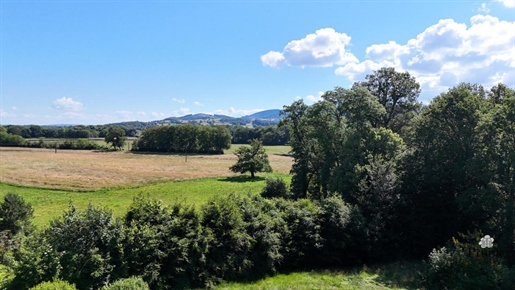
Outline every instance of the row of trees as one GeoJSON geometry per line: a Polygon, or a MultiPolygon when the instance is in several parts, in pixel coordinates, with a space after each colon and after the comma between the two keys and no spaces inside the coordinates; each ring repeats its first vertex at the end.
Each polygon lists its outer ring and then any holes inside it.
{"type": "MultiPolygon", "coordinates": [[[[18,135],[24,138],[98,138],[98,137],[102,138],[106,136],[112,126],[110,125],[92,125],[88,126],[80,125],[64,127],[30,125],[26,126],[16,125],[9,125],[2,127],[7,130],[7,133],[18,135]]],[[[126,128],[122,127],[124,130],[124,136],[133,137],[137,135],[138,131],[132,128],[126,128]]]]}
{"type": "Polygon", "coordinates": [[[231,136],[229,130],[223,126],[205,126],[189,124],[183,124],[181,125],[175,125],[161,126],[149,128],[143,131],[141,136],[134,144],[132,148],[136,151],[171,152],[198,153],[208,153],[223,154],[223,149],[229,149],[231,144],[231,136]]]}
{"type": "Polygon", "coordinates": [[[250,142],[250,140],[257,139],[261,140],[264,146],[265,145],[271,146],[276,145],[286,145],[288,141],[289,137],[288,127],[269,126],[265,127],[257,127],[251,128],[239,126],[228,126],[232,136],[232,144],[246,144],[250,142]]]}
{"type": "Polygon", "coordinates": [[[362,258],[369,261],[379,261],[403,257],[425,257],[432,249],[443,245],[458,233],[485,232],[495,237],[497,254],[506,266],[515,266],[515,92],[501,83],[487,91],[482,86],[463,83],[434,98],[428,106],[422,106],[416,99],[420,91],[418,82],[406,72],[400,73],[391,68],[384,68],[367,77],[367,81],[355,83],[351,89],[336,88],[323,94],[321,101],[309,107],[300,100],[284,108],[282,125],[289,128],[293,159],[291,190],[295,197],[321,200],[332,195],[340,196],[347,202],[357,207],[363,216],[368,235],[362,258]]]}
{"type": "MultiPolygon", "coordinates": [[[[78,210],[73,206],[60,218],[53,220],[47,229],[30,233],[23,240],[17,236],[21,231],[19,227],[0,224],[0,230],[4,230],[4,240],[15,240],[18,246],[0,257],[14,268],[15,278],[7,285],[8,289],[27,289],[44,281],[63,280],[75,285],[79,289],[97,289],[114,281],[134,276],[142,277],[153,289],[177,289],[208,288],[224,280],[255,279],[274,273],[279,270],[303,268],[307,265],[317,266],[356,264],[357,240],[364,235],[359,226],[359,213],[336,196],[316,203],[306,199],[293,200],[281,198],[266,199],[258,195],[231,195],[213,198],[199,210],[180,204],[165,206],[159,201],[137,196],[122,219],[115,219],[109,209],[90,207],[85,210],[78,210]]],[[[24,213],[17,224],[27,224],[32,209],[15,195],[7,195],[3,204],[24,213]]],[[[0,217],[14,218],[5,214],[0,207],[0,217]]]]}

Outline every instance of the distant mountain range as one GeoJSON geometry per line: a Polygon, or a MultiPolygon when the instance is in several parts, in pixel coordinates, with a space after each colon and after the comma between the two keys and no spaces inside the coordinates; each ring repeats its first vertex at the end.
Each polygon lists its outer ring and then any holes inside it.
{"type": "Polygon", "coordinates": [[[272,109],[258,112],[253,114],[240,117],[232,117],[227,115],[198,113],[199,114],[190,114],[179,117],[171,117],[160,120],[145,122],[138,121],[114,123],[107,125],[118,125],[126,127],[143,127],[160,125],[165,124],[178,124],[189,123],[211,125],[230,125],[253,126],[253,127],[275,125],[282,119],[279,109],[272,109]]]}

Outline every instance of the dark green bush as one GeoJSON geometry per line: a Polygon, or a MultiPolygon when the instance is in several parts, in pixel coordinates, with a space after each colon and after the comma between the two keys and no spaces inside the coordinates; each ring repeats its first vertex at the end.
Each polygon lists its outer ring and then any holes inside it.
{"type": "Polygon", "coordinates": [[[63,271],[59,273],[59,277],[76,285],[80,289],[98,288],[113,280],[125,275],[123,264],[123,251],[121,245],[123,237],[123,229],[121,224],[114,219],[111,211],[100,208],[95,208],[90,205],[85,211],[79,211],[73,206],[60,218],[52,221],[49,228],[44,233],[50,247],[55,252],[63,271]]]}
{"type": "Polygon", "coordinates": [[[261,192],[261,196],[267,198],[288,198],[288,193],[286,184],[283,179],[277,178],[271,178],[273,179],[268,179],[266,180],[266,184],[262,191],[261,192]]]}
{"type": "Polygon", "coordinates": [[[433,250],[429,256],[429,265],[426,278],[427,289],[514,289],[514,272],[505,266],[502,260],[495,255],[495,248],[481,248],[478,242],[483,235],[477,233],[472,235],[460,235],[466,241],[462,242],[455,238],[445,247],[433,250]]]}
{"type": "Polygon", "coordinates": [[[102,287],[101,290],[148,290],[150,289],[147,283],[140,277],[129,277],[131,278],[120,279],[109,285],[102,287]]]}
{"type": "Polygon", "coordinates": [[[16,234],[21,231],[30,230],[31,226],[30,220],[33,214],[33,209],[30,203],[26,203],[18,194],[12,193],[8,193],[4,196],[3,201],[0,205],[0,231],[9,231],[12,235],[16,234]]]}
{"type": "Polygon", "coordinates": [[[249,259],[249,255],[252,249],[252,242],[253,238],[246,232],[246,224],[243,218],[242,213],[236,201],[240,198],[236,194],[231,194],[226,197],[217,197],[212,199],[202,207],[202,224],[210,234],[213,237],[209,244],[209,250],[206,256],[206,264],[207,270],[213,281],[218,282],[225,280],[234,280],[243,277],[252,267],[252,263],[249,259]]]}
{"type": "Polygon", "coordinates": [[[203,229],[200,223],[200,218],[193,207],[188,207],[178,204],[168,207],[163,206],[161,202],[143,197],[137,197],[129,209],[124,220],[126,231],[124,243],[124,251],[130,275],[142,276],[153,289],[163,289],[168,287],[177,288],[186,288],[205,287],[206,277],[204,267],[208,241],[209,237],[203,229]]]}
{"type": "Polygon", "coordinates": [[[316,256],[320,254],[321,242],[320,232],[321,228],[319,218],[320,208],[314,204],[311,200],[305,199],[296,200],[296,201],[280,199],[275,199],[276,206],[286,226],[281,236],[281,248],[280,252],[283,257],[281,268],[286,269],[293,269],[304,268],[309,265],[313,266],[316,260],[316,256]]]}
{"type": "Polygon", "coordinates": [[[241,211],[246,233],[252,238],[251,243],[251,249],[248,255],[248,259],[251,264],[249,271],[244,275],[243,279],[257,279],[275,273],[282,260],[282,255],[280,254],[282,230],[286,227],[284,220],[278,213],[277,209],[272,201],[265,199],[258,195],[250,196],[250,195],[237,199],[237,202],[241,211]]]}
{"type": "Polygon", "coordinates": [[[340,196],[334,196],[319,201],[320,211],[320,229],[321,240],[320,255],[317,256],[319,265],[324,267],[331,266],[352,266],[360,264],[364,255],[363,245],[366,244],[366,237],[363,219],[357,207],[346,204],[340,196]]]}

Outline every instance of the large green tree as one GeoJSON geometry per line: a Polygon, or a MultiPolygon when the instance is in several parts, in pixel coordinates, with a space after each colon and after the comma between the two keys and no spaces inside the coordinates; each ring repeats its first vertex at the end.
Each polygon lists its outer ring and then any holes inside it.
{"type": "Polygon", "coordinates": [[[125,135],[125,131],[123,128],[115,126],[116,127],[111,127],[105,137],[105,141],[106,143],[110,143],[115,149],[120,149],[124,146],[126,139],[125,135]]]}
{"type": "Polygon", "coordinates": [[[387,113],[374,120],[375,127],[385,127],[399,134],[405,127],[409,125],[410,121],[414,116],[416,111],[420,108],[421,104],[417,102],[417,98],[420,93],[420,86],[412,76],[407,72],[398,72],[392,67],[386,67],[378,70],[371,74],[366,76],[367,81],[354,83],[354,86],[364,87],[370,91],[378,99],[380,104],[386,109],[387,113]]]}
{"type": "Polygon", "coordinates": [[[246,146],[241,146],[234,152],[238,159],[237,163],[230,167],[230,170],[236,173],[241,173],[250,172],[251,178],[255,178],[255,172],[272,172],[272,169],[269,163],[268,156],[265,149],[262,145],[261,141],[254,138],[251,142],[250,147],[246,146]]]}

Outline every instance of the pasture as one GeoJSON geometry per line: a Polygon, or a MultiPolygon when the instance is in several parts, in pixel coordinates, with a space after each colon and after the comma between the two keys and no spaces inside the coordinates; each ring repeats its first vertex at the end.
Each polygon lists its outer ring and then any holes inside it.
{"type": "MultiPolygon", "coordinates": [[[[118,151],[57,150],[57,153],[52,149],[5,147],[0,147],[0,182],[19,185],[45,188],[83,190],[95,190],[103,188],[126,187],[140,186],[151,182],[172,181],[213,177],[236,176],[228,168],[236,162],[236,156],[232,154],[238,145],[233,145],[225,155],[196,155],[141,153],[118,151]]],[[[291,167],[291,157],[274,155],[274,152],[288,152],[288,146],[277,146],[281,148],[270,149],[269,156],[270,162],[274,172],[288,174],[291,167]]]]}
{"type": "MultiPolygon", "coordinates": [[[[142,195],[161,200],[166,204],[178,202],[199,207],[214,196],[232,193],[249,194],[258,194],[264,186],[267,178],[278,177],[283,179],[289,184],[292,176],[288,175],[293,160],[286,156],[279,156],[289,151],[289,146],[266,146],[274,173],[259,173],[253,181],[245,175],[235,174],[229,171],[228,167],[235,163],[236,159],[232,152],[241,145],[234,145],[223,155],[189,155],[186,162],[186,156],[174,154],[138,154],[124,151],[112,152],[103,152],[72,150],[59,150],[23,148],[0,148],[0,198],[9,192],[17,193],[33,205],[34,211],[34,224],[40,228],[46,227],[50,221],[63,215],[64,211],[72,204],[83,210],[89,205],[106,207],[112,210],[115,216],[121,217],[137,195],[142,195]]],[[[404,278],[392,277],[380,269],[358,269],[357,271],[345,272],[340,270],[286,273],[249,283],[228,283],[219,285],[216,289],[406,289],[397,287],[406,285],[404,278]]],[[[0,279],[8,280],[12,274],[8,268],[0,269],[0,279]]],[[[394,269],[393,273],[404,273],[389,265],[383,269],[394,269]]]]}
{"type": "Polygon", "coordinates": [[[274,155],[274,152],[281,153],[290,149],[286,146],[268,147],[269,157],[274,173],[268,174],[258,173],[256,180],[249,180],[246,175],[235,174],[228,169],[236,160],[236,156],[231,153],[241,145],[234,145],[225,155],[191,155],[187,156],[175,154],[145,154],[121,151],[111,151],[107,152],[80,150],[59,150],[32,148],[0,147],[0,197],[9,192],[18,193],[34,207],[34,223],[38,226],[48,225],[49,221],[62,215],[69,205],[73,204],[81,209],[86,208],[89,204],[108,207],[118,216],[123,215],[135,196],[141,194],[162,200],[167,204],[178,202],[195,205],[201,205],[215,195],[232,193],[259,193],[265,184],[265,179],[271,177],[280,177],[289,183],[292,158],[274,155]]]}

